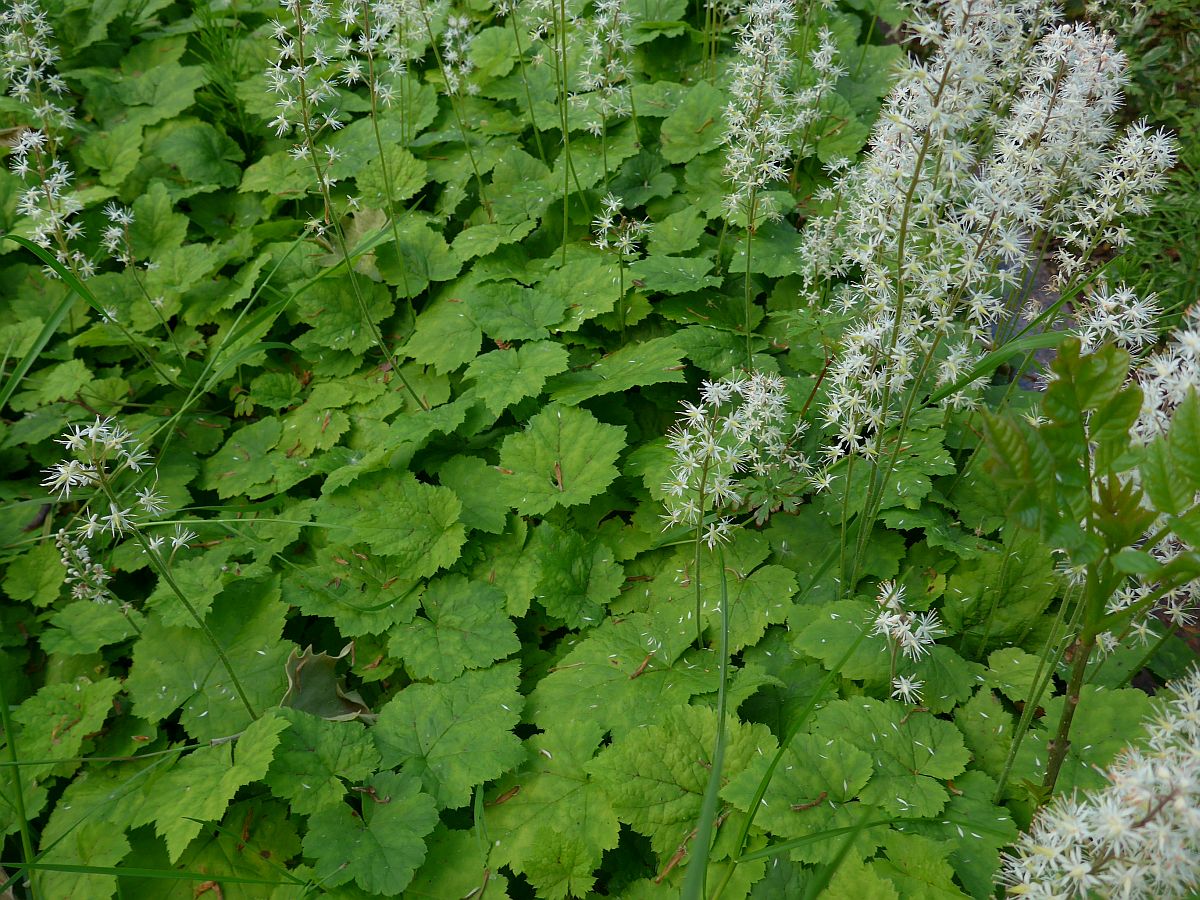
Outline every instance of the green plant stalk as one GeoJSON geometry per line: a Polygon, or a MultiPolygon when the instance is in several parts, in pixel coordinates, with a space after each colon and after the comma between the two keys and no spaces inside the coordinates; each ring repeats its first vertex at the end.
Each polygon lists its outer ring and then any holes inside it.
{"type": "MultiPolygon", "coordinates": [[[[332,226],[340,247],[355,298],[366,325],[372,333],[374,339],[403,385],[421,408],[428,410],[428,406],[416,392],[401,371],[376,324],[371,318],[359,285],[339,219],[334,213],[326,170],[322,168],[315,144],[315,134],[312,129],[311,112],[308,100],[307,81],[300,75],[300,97],[301,126],[304,136],[304,143],[313,166],[325,209],[325,221],[332,226]]],[[[301,60],[307,58],[304,42],[305,25],[298,5],[295,14],[298,53],[301,60]]],[[[401,250],[397,244],[396,251],[399,258],[401,250]]],[[[436,54],[436,41],[434,47],[436,54]]]]}
{"type": "Polygon", "coordinates": [[[878,21],[878,11],[881,4],[877,3],[870,20],[868,29],[863,41],[860,53],[853,74],[853,78],[858,78],[861,73],[862,69],[872,37],[878,21]]]}
{"type": "Polygon", "coordinates": [[[620,340],[623,345],[625,341],[627,320],[627,307],[625,283],[625,272],[627,264],[624,252],[619,251],[619,288],[618,307],[619,329],[620,340]]]}
{"type": "MultiPolygon", "coordinates": [[[[333,215],[331,224],[345,263],[353,292],[361,314],[364,321],[372,333],[372,337],[403,386],[421,409],[428,411],[430,407],[426,401],[417,393],[401,370],[398,360],[387,346],[382,333],[372,318],[361,290],[356,271],[350,261],[351,256],[340,221],[337,217],[333,215]]],[[[331,198],[327,184],[321,172],[321,188],[327,210],[331,210],[331,198]]],[[[315,165],[320,173],[319,163],[313,146],[310,142],[310,151],[315,165]]],[[[401,248],[396,246],[397,257],[401,257],[401,248]]]]}
{"type": "MultiPolygon", "coordinates": [[[[459,128],[460,133],[470,161],[480,195],[480,199],[490,224],[495,222],[492,208],[485,189],[471,143],[468,138],[463,116],[457,102],[458,98],[457,92],[448,91],[451,108],[459,128]]],[[[419,0],[418,4],[435,59],[448,88],[450,80],[431,26],[424,0],[419,0]]]]}
{"type": "MultiPolygon", "coordinates": [[[[401,251],[401,244],[398,228],[390,169],[385,156],[385,150],[378,119],[378,102],[376,88],[376,78],[374,54],[373,50],[367,54],[368,64],[369,92],[371,105],[370,116],[377,148],[388,208],[388,214],[405,294],[412,302],[408,279],[407,266],[401,251]]],[[[369,34],[372,27],[370,18],[371,8],[370,4],[363,4],[364,32],[369,34]]]]}
{"type": "Polygon", "coordinates": [[[544,164],[548,164],[540,132],[536,122],[534,108],[525,65],[524,50],[521,45],[518,22],[517,21],[519,7],[514,5],[509,21],[513,31],[517,54],[518,63],[535,141],[539,157],[544,164]]]}
{"type": "Polygon", "coordinates": [[[706,485],[709,466],[707,460],[702,468],[698,492],[699,496],[699,510],[694,539],[693,567],[695,571],[693,575],[695,599],[695,613],[697,633],[697,649],[704,650],[702,611],[701,554],[702,548],[704,510],[706,495],[706,485]]]}
{"type": "MultiPolygon", "coordinates": [[[[69,313],[78,296],[73,293],[63,298],[50,315],[28,351],[9,375],[0,389],[0,410],[4,407],[22,380],[69,313]]],[[[31,247],[35,246],[21,238],[19,239],[11,235],[2,236],[11,239],[22,246],[31,247]]]]}
{"type": "Polygon", "coordinates": [[[751,275],[752,243],[755,230],[754,221],[757,210],[757,186],[752,186],[750,196],[746,237],[746,270],[744,282],[744,325],[746,333],[746,367],[748,372],[753,369],[753,336],[751,322],[753,302],[751,287],[751,275]]]}
{"type": "MultiPolygon", "coordinates": [[[[187,364],[186,355],[179,344],[174,331],[146,289],[136,265],[126,267],[132,272],[134,281],[167,335],[179,358],[181,373],[187,364]]],[[[126,226],[126,245],[128,248],[128,230],[126,226]]]]}
{"type": "MultiPolygon", "coordinates": [[[[213,648],[230,679],[235,692],[252,720],[257,720],[259,715],[250,702],[232,664],[216,636],[176,582],[157,550],[151,547],[139,528],[130,528],[132,535],[151,562],[152,566],[172,591],[213,648]]],[[[116,507],[118,499],[109,482],[103,478],[98,482],[102,492],[107,500],[116,507]]]]}
{"type": "MultiPolygon", "coordinates": [[[[922,179],[924,162],[929,150],[932,136],[932,130],[926,127],[918,154],[913,167],[913,176],[906,191],[899,230],[896,259],[896,308],[887,346],[884,354],[885,358],[890,355],[898,339],[905,301],[904,261],[910,213],[916,190],[922,179]]],[[[865,520],[860,526],[855,552],[852,558],[848,579],[843,582],[843,591],[850,590],[846,585],[853,582],[869,535],[869,529],[865,520]]],[[[873,505],[872,501],[877,491],[881,499],[885,485],[876,486],[876,477],[880,468],[876,465],[872,469],[866,502],[862,515],[866,516],[873,505]]],[[[934,107],[938,106],[950,73],[949,65],[944,65],[936,93],[932,101],[934,107]]],[[[880,406],[885,416],[891,404],[891,384],[889,379],[885,384],[880,406]]],[[[904,424],[902,420],[901,433],[897,435],[895,457],[899,451],[904,424]]],[[[932,348],[926,359],[932,356],[932,348]]]]}
{"type": "MultiPolygon", "coordinates": [[[[12,768],[12,780],[14,792],[14,805],[19,827],[23,864],[28,866],[35,858],[30,827],[24,802],[23,786],[17,754],[15,732],[13,726],[9,704],[3,680],[0,678],[0,724],[3,728],[6,741],[7,754],[12,768]]],[[[28,885],[30,897],[34,898],[31,880],[28,885]]]]}
{"type": "MultiPolygon", "coordinates": [[[[1051,630],[1039,659],[1038,667],[1035,671],[1031,694],[1023,708],[1012,738],[993,798],[993,803],[999,805],[1002,801],[1003,792],[1014,767],[1021,744],[1028,732],[1041,698],[1049,687],[1068,645],[1059,638],[1070,596],[1069,590],[1060,605],[1051,630]]],[[[1068,628],[1074,630],[1082,613],[1082,604],[1076,604],[1068,628]]]]}
{"type": "MultiPolygon", "coordinates": [[[[216,377],[224,369],[217,369],[216,362],[228,344],[238,339],[241,335],[236,331],[265,286],[302,241],[303,236],[293,241],[286,252],[268,274],[262,285],[256,288],[238,313],[229,329],[229,336],[223,338],[221,345],[210,355],[197,379],[192,385],[179,409],[152,433],[150,440],[165,429],[166,435],[160,448],[160,456],[165,453],[175,434],[175,426],[182,418],[185,413],[200,396],[208,391],[216,377]]],[[[282,311],[282,304],[275,314],[282,311]]]]}
{"type": "Polygon", "coordinates": [[[607,118],[602,118],[601,125],[601,146],[602,164],[604,172],[604,182],[606,194],[608,191],[610,182],[608,158],[607,147],[607,118]]]}
{"type": "Polygon", "coordinates": [[[748,812],[735,845],[738,849],[737,861],[742,862],[741,849],[744,848],[758,810],[776,770],[788,748],[816,708],[827,689],[831,686],[841,670],[857,650],[868,634],[864,627],[859,635],[842,656],[824,677],[808,702],[788,729],[760,782],[751,800],[748,812]]]}
{"type": "Polygon", "coordinates": [[[630,117],[635,133],[635,147],[640,149],[642,145],[640,134],[640,129],[634,96],[634,85],[631,79],[629,86],[630,117]]]}
{"type": "MultiPolygon", "coordinates": [[[[73,270],[63,265],[43,248],[20,236],[7,234],[0,237],[10,239],[35,255],[61,279],[76,296],[81,297],[96,312],[104,314],[104,308],[73,270]]],[[[173,377],[159,366],[132,333],[119,321],[113,322],[128,342],[130,346],[157,375],[167,384],[178,389],[183,388],[173,377]]],[[[57,319],[61,313],[64,318],[70,304],[65,301],[55,311],[54,315],[57,319]]],[[[35,356],[29,356],[25,372],[34,360],[35,356]]],[[[15,381],[5,389],[10,397],[15,381]]],[[[46,335],[47,341],[53,333],[46,335]]]]}
{"type": "MultiPolygon", "coordinates": [[[[34,871],[38,869],[67,871],[69,866],[57,864],[47,864],[39,862],[80,825],[90,817],[99,807],[93,807],[63,829],[61,834],[52,840],[43,841],[43,846],[33,858],[26,863],[16,864],[4,861],[0,865],[12,867],[16,872],[0,884],[0,897],[27,871],[34,871]]],[[[107,799],[110,803],[130,793],[136,786],[136,782],[146,777],[160,765],[166,761],[165,756],[161,756],[140,771],[135,773],[126,781],[109,793],[107,799]]],[[[119,871],[128,875],[132,870],[122,867],[119,871]]],[[[163,877],[151,874],[146,877],[163,877]]],[[[145,870],[152,873],[158,870],[145,870]]]]}
{"type": "MultiPolygon", "coordinates": [[[[857,580],[858,572],[875,519],[880,511],[888,481],[903,448],[903,441],[919,387],[925,376],[942,336],[938,334],[924,359],[921,367],[910,388],[893,441],[893,448],[887,459],[886,466],[874,465],[869,475],[868,490],[863,509],[859,514],[859,528],[855,543],[855,551],[851,559],[850,569],[841,589],[846,592],[850,591],[857,580]]],[[[890,403],[890,384],[884,390],[884,410],[890,403]]]]}
{"type": "Polygon", "coordinates": [[[31,871],[55,871],[67,873],[146,879],[204,882],[211,882],[215,876],[216,881],[237,884],[276,886],[288,884],[288,882],[241,876],[223,874],[216,876],[207,872],[171,869],[155,869],[128,867],[124,865],[113,867],[34,862],[15,867],[31,871]]]}
{"type": "Polygon", "coordinates": [[[1047,769],[1042,786],[1048,792],[1053,790],[1070,746],[1069,735],[1074,716],[1077,709],[1087,667],[1092,652],[1096,644],[1096,632],[1085,625],[1084,631],[1074,644],[1074,655],[1070,677],[1064,698],[1064,706],[1054,737],[1047,743],[1048,757],[1047,769]]]}
{"type": "MultiPolygon", "coordinates": [[[[845,483],[841,507],[840,538],[838,551],[840,580],[839,589],[839,594],[846,596],[853,588],[853,584],[850,580],[851,576],[847,564],[847,552],[850,542],[850,530],[849,523],[851,515],[850,502],[854,465],[857,458],[857,454],[850,454],[846,463],[845,483]]],[[[856,523],[859,529],[864,528],[862,520],[856,523]]],[[[857,545],[857,534],[854,541],[857,545]]]]}
{"type": "Polygon", "coordinates": [[[699,819],[681,894],[683,900],[704,900],[708,865],[720,792],[726,740],[725,725],[727,702],[729,619],[727,580],[722,549],[718,546],[717,551],[721,588],[721,632],[719,648],[719,682],[717,704],[717,731],[710,770],[699,819]]]}
{"type": "Polygon", "coordinates": [[[559,78],[559,101],[562,133],[564,146],[563,150],[564,158],[563,234],[561,251],[562,264],[566,263],[569,222],[569,214],[570,174],[572,169],[568,101],[567,37],[566,33],[567,25],[565,0],[559,0],[559,11],[560,19],[556,29],[555,37],[559,47],[556,53],[556,70],[561,64],[561,74],[559,78]]]}
{"type": "Polygon", "coordinates": [[[714,41],[712,35],[714,28],[712,24],[713,16],[713,5],[710,1],[704,5],[704,23],[702,65],[701,71],[710,78],[715,67],[715,62],[712,58],[714,41]]]}

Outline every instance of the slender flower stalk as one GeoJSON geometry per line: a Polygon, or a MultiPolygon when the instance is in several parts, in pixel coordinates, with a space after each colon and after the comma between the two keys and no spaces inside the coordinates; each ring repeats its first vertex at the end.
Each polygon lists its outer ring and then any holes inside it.
{"type": "Polygon", "coordinates": [[[410,296],[407,264],[402,253],[390,162],[380,127],[381,106],[391,107],[395,97],[393,83],[405,75],[408,55],[406,43],[395,36],[402,33],[403,13],[395,4],[381,3],[373,4],[364,0],[345,0],[340,18],[344,27],[358,33],[345,35],[339,43],[339,51],[344,60],[340,82],[351,88],[361,82],[365,84],[371,104],[370,115],[384,188],[386,207],[405,295],[410,296]]]}
{"type": "Polygon", "coordinates": [[[543,144],[540,131],[536,119],[526,64],[526,50],[521,40],[522,28],[519,21],[520,4],[514,0],[500,0],[496,7],[497,15],[506,16],[513,35],[517,53],[517,61],[524,91],[528,115],[539,157],[543,163],[549,163],[543,144]]]}
{"type": "Polygon", "coordinates": [[[787,396],[782,378],[762,373],[703,382],[700,404],[683,403],[679,420],[669,434],[668,445],[675,455],[670,481],[663,485],[666,506],[665,529],[683,525],[693,530],[697,633],[698,645],[703,646],[703,625],[701,621],[700,564],[701,546],[711,549],[731,539],[734,518],[722,512],[748,507],[751,494],[741,489],[740,481],[749,486],[753,479],[765,479],[780,471],[804,471],[808,460],[792,446],[805,430],[802,420],[788,427],[787,396]]]}
{"type": "Polygon", "coordinates": [[[830,32],[822,30],[820,48],[813,54],[811,68],[818,76],[816,84],[797,94],[790,88],[795,63],[790,49],[796,26],[796,12],[792,0],[752,0],[744,9],[738,29],[737,57],[732,66],[731,96],[724,112],[728,127],[725,137],[726,151],[724,173],[732,186],[725,200],[727,218],[744,217],[746,224],[746,268],[744,290],[744,324],[746,335],[746,367],[753,366],[751,273],[753,238],[760,221],[778,218],[779,212],[763,191],[772,184],[788,177],[787,163],[793,152],[793,136],[816,120],[818,102],[833,86],[843,72],[833,64],[836,53],[830,32]]]}
{"type": "Polygon", "coordinates": [[[468,17],[449,15],[441,47],[434,30],[433,19],[447,0],[440,0],[431,7],[422,0],[416,0],[417,8],[442,78],[476,182],[482,204],[489,221],[494,223],[494,215],[466,126],[466,119],[462,106],[463,93],[473,94],[478,88],[467,80],[472,67],[468,52],[471,39],[469,33],[471,22],[468,17]]]}
{"type": "Polygon", "coordinates": [[[827,465],[845,456],[864,458],[870,466],[867,498],[852,552],[843,563],[842,584],[852,587],[873,520],[898,457],[909,417],[926,392],[951,385],[941,403],[968,411],[978,405],[980,385],[965,377],[985,353],[1007,340],[1030,307],[1043,325],[1053,324],[1040,310],[1064,305],[1032,294],[1037,272],[1052,266],[1050,288],[1080,301],[1077,315],[1085,336],[1120,339],[1133,346],[1147,339],[1154,306],[1117,291],[1092,290],[1090,306],[1083,290],[1093,276],[1092,254],[1103,242],[1122,240],[1119,216],[1143,210],[1174,158],[1171,140],[1138,124],[1119,135],[1110,120],[1120,101],[1126,63],[1110,38],[1085,24],[1055,25],[1061,11],[1049,1],[942,0],[919,5],[911,29],[931,49],[925,61],[912,60],[886,102],[864,161],[838,176],[829,194],[842,198],[837,210],[808,224],[802,248],[809,294],[836,299],[838,313],[854,315],[826,375],[822,421],[829,438],[823,452],[827,465]]]}
{"type": "Polygon", "coordinates": [[[337,95],[335,84],[340,45],[330,34],[331,12],[324,0],[280,0],[288,16],[273,23],[273,33],[278,45],[278,58],[266,71],[269,90],[280,97],[276,104],[277,114],[271,123],[280,137],[291,134],[298,138],[291,151],[293,159],[310,162],[325,214],[310,224],[318,236],[331,227],[343,259],[354,295],[364,322],[394,372],[415,402],[427,410],[428,405],[408,382],[367,307],[339,216],[335,213],[332,190],[337,181],[334,168],[342,154],[329,143],[318,144],[318,138],[345,125],[337,108],[331,104],[337,95]]]}
{"type": "Polygon", "coordinates": [[[259,718],[224,648],[172,575],[171,566],[176,552],[196,537],[190,530],[177,526],[169,539],[171,550],[167,556],[163,552],[169,537],[151,531],[145,517],[158,517],[165,511],[166,501],[149,484],[135,491],[133,504],[127,505],[127,487],[120,486],[127,473],[155,472],[150,455],[134,435],[113,418],[97,418],[90,426],[70,425],[57,441],[67,450],[67,457],[45,471],[43,486],[60,500],[83,499],[82,521],[73,534],[60,530],[56,541],[74,596],[100,603],[112,602],[107,571],[93,562],[85,541],[108,534],[113,540],[129,538],[138,544],[163,582],[167,585],[212,646],[237,696],[252,719],[259,718]]]}
{"type": "MultiPolygon", "coordinates": [[[[593,17],[584,23],[583,30],[584,52],[581,64],[580,83],[585,94],[576,96],[571,99],[595,98],[596,116],[587,126],[592,134],[600,137],[606,186],[609,178],[607,147],[608,118],[634,114],[631,86],[633,45],[630,34],[633,19],[627,9],[627,0],[597,0],[593,17]]],[[[635,114],[634,121],[635,130],[637,126],[635,114]]]]}
{"type": "Polygon", "coordinates": [[[593,244],[604,250],[610,250],[618,255],[619,267],[618,320],[620,337],[624,342],[627,314],[625,275],[630,261],[639,258],[641,251],[640,244],[649,230],[649,223],[645,220],[628,217],[620,212],[624,200],[610,193],[602,200],[602,212],[593,220],[593,228],[596,234],[593,244]]]}

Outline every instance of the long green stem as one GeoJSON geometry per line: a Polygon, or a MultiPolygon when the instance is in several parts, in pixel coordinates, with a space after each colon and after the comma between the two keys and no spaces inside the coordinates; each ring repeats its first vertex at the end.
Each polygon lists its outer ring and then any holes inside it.
{"type": "Polygon", "coordinates": [[[696,830],[681,896],[685,900],[701,900],[705,897],[707,871],[720,791],[726,741],[727,692],[729,653],[729,600],[723,552],[718,546],[717,555],[721,587],[721,630],[719,646],[719,683],[718,687],[716,736],[708,779],[702,803],[700,818],[696,830]]]}
{"type": "MultiPolygon", "coordinates": [[[[485,189],[472,145],[468,137],[463,115],[459,107],[460,97],[457,91],[448,91],[451,108],[459,129],[462,140],[466,149],[479,192],[481,201],[490,224],[495,222],[494,214],[485,189]]],[[[419,0],[418,4],[435,59],[448,88],[451,82],[450,74],[445,65],[430,21],[424,0],[419,0]]]]}
{"type": "Polygon", "coordinates": [[[525,64],[524,51],[521,45],[520,32],[517,19],[519,6],[514,4],[509,20],[513,31],[517,52],[517,58],[530,118],[530,122],[539,156],[543,163],[547,163],[547,158],[542,142],[540,130],[537,125],[533,103],[525,64]]]}
{"type": "Polygon", "coordinates": [[[695,600],[695,613],[697,633],[697,649],[703,649],[704,645],[703,633],[704,629],[702,617],[701,551],[703,539],[703,525],[707,478],[709,467],[707,461],[701,470],[698,489],[699,503],[699,509],[694,538],[693,555],[693,576],[695,600]]]}
{"type": "MultiPolygon", "coordinates": [[[[1070,604],[1070,590],[1063,598],[1039,658],[1038,666],[1034,673],[1031,692],[1024,705],[1018,722],[994,793],[993,802],[998,805],[1002,802],[1005,787],[1015,765],[1021,744],[1028,732],[1043,695],[1049,688],[1068,645],[1060,636],[1063,631],[1065,614],[1070,604]]],[[[1065,625],[1068,632],[1074,631],[1082,614],[1082,603],[1076,603],[1071,621],[1065,625]]]]}
{"type": "MultiPolygon", "coordinates": [[[[402,372],[396,359],[388,348],[381,332],[372,317],[361,289],[340,221],[333,208],[327,168],[322,166],[316,147],[307,82],[301,74],[300,79],[300,123],[304,138],[304,145],[313,167],[324,206],[324,219],[333,229],[341,251],[353,293],[366,326],[371,331],[373,339],[384,355],[392,370],[415,401],[425,411],[430,407],[417,393],[402,372]]],[[[304,40],[305,26],[301,9],[298,5],[295,9],[297,50],[300,59],[306,59],[304,40]]],[[[401,249],[397,244],[396,252],[399,258],[401,249]]]]}
{"type": "Polygon", "coordinates": [[[746,367],[748,372],[753,369],[753,335],[751,322],[753,303],[751,286],[752,250],[753,238],[755,231],[755,218],[757,211],[757,186],[752,186],[749,200],[746,239],[746,257],[745,261],[746,269],[744,281],[744,324],[746,335],[746,367]]]}
{"type": "MultiPolygon", "coordinates": [[[[13,727],[7,694],[5,690],[4,679],[0,678],[0,724],[3,728],[7,754],[12,765],[11,776],[14,794],[13,804],[20,833],[23,862],[29,864],[34,858],[32,837],[24,801],[23,781],[21,776],[17,753],[15,732],[13,727]]],[[[34,897],[31,881],[28,886],[31,899],[34,897]]]]}
{"type": "Polygon", "coordinates": [[[740,859],[758,810],[776,770],[792,742],[806,723],[809,717],[816,709],[822,698],[869,633],[865,626],[859,634],[839,659],[818,684],[809,700],[789,727],[759,784],[750,802],[750,806],[736,842],[736,857],[740,859]]]}
{"type": "Polygon", "coordinates": [[[558,47],[556,54],[556,71],[561,66],[561,73],[558,78],[559,86],[559,100],[562,136],[564,144],[563,152],[564,170],[563,175],[564,181],[562,241],[562,263],[566,262],[569,222],[570,173],[572,168],[571,157],[568,98],[567,39],[567,24],[565,0],[559,0],[559,21],[556,25],[556,40],[558,47]]]}
{"type": "MultiPolygon", "coordinates": [[[[229,677],[235,693],[252,720],[258,719],[259,715],[251,703],[245,690],[232,664],[219,640],[207,625],[205,619],[187,597],[174,578],[158,551],[152,546],[139,529],[135,528],[130,532],[151,563],[156,572],[165,582],[211,645],[229,677]]],[[[103,480],[99,484],[107,500],[117,507],[117,498],[110,484],[103,480]]]]}
{"type": "MultiPolygon", "coordinates": [[[[375,65],[375,55],[373,51],[367,53],[369,89],[371,107],[370,116],[374,132],[385,193],[385,197],[397,260],[406,297],[411,298],[407,268],[401,248],[390,168],[387,161],[385,148],[379,124],[378,107],[377,80],[375,65]]],[[[370,4],[363,4],[364,33],[370,34],[372,29],[370,4]]]]}
{"type": "Polygon", "coordinates": [[[1049,756],[1043,786],[1047,793],[1053,790],[1070,745],[1069,736],[1072,723],[1077,709],[1088,662],[1096,643],[1096,634],[1085,626],[1084,632],[1075,643],[1071,674],[1064,699],[1064,705],[1054,737],[1047,746],[1049,756]]]}

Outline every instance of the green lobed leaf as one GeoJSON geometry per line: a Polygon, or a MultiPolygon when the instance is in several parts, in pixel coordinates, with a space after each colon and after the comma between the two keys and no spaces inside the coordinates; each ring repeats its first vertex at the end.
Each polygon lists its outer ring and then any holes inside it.
{"type": "Polygon", "coordinates": [[[421,483],[409,472],[397,475],[386,471],[363,476],[347,487],[321,497],[316,517],[327,527],[339,529],[336,536],[342,540],[361,541],[378,553],[394,558],[409,578],[426,577],[452,564],[458,557],[465,538],[465,529],[458,519],[462,504],[450,489],[421,483]]]}
{"type": "Polygon", "coordinates": [[[240,787],[260,779],[266,774],[282,731],[289,727],[288,720],[271,713],[248,725],[234,744],[200,748],[185,756],[169,771],[155,782],[155,803],[134,820],[134,825],[154,822],[156,832],[166,840],[169,861],[176,862],[193,838],[198,835],[206,822],[219,819],[240,787]]]}
{"type": "MultiPolygon", "coordinates": [[[[102,678],[94,681],[85,677],[74,681],[46,684],[13,711],[12,718],[15,724],[21,726],[16,738],[16,745],[25,759],[36,760],[70,758],[78,755],[88,737],[98,731],[113,710],[113,699],[122,686],[115,678],[102,678]]],[[[23,767],[22,777],[39,781],[50,775],[69,775],[78,768],[78,763],[68,762],[57,765],[41,764],[23,767]]]]}
{"type": "Polygon", "coordinates": [[[521,649],[513,624],[505,613],[505,598],[502,590],[482,582],[470,581],[460,575],[446,575],[429,582],[421,602],[425,616],[414,618],[409,624],[397,626],[389,632],[388,653],[403,660],[408,671],[415,678],[446,682],[455,678],[467,669],[485,668],[521,649]]]}
{"type": "MultiPolygon", "coordinates": [[[[660,723],[632,731],[615,741],[585,767],[603,789],[619,819],[650,839],[652,848],[663,863],[685,842],[697,819],[712,763],[711,756],[717,733],[716,711],[701,707],[685,706],[666,709],[660,723]]],[[[743,724],[730,717],[726,723],[726,743],[723,774],[734,779],[759,756],[772,753],[777,743],[764,726],[743,724]]]]}
{"type": "Polygon", "coordinates": [[[522,767],[500,780],[490,792],[484,820],[489,834],[493,837],[490,858],[492,866],[505,866],[525,875],[546,900],[585,895],[593,886],[603,853],[617,846],[619,825],[602,786],[586,769],[596,747],[587,728],[572,728],[568,718],[553,734],[536,735],[528,740],[526,761],[522,767]],[[553,833],[570,837],[571,853],[564,853],[562,845],[551,840],[553,833]]]}
{"type": "Polygon", "coordinates": [[[670,163],[683,163],[720,145],[725,136],[724,110],[726,99],[722,91],[705,81],[699,81],[687,91],[670,114],[663,120],[661,132],[661,154],[670,163]]]}
{"type": "Polygon", "coordinates": [[[589,366],[580,368],[551,379],[547,386],[547,391],[555,401],[569,405],[575,405],[593,397],[666,382],[680,382],[684,380],[681,362],[684,352],[671,338],[655,338],[648,341],[627,345],[589,366]]]}
{"type": "Polygon", "coordinates": [[[362,890],[374,895],[397,896],[408,886],[427,854],[425,838],[438,822],[434,799],[421,791],[420,780],[407,774],[379,773],[366,784],[361,817],[343,803],[324,808],[312,816],[303,843],[305,855],[315,861],[315,873],[323,884],[333,888],[352,881],[362,890]]]}
{"type": "Polygon", "coordinates": [[[899,703],[861,699],[833,701],[813,717],[812,733],[826,739],[846,741],[872,755],[875,760],[876,770],[869,783],[860,793],[861,800],[879,807],[895,818],[937,816],[950,797],[943,783],[962,774],[970,758],[961,733],[950,723],[926,713],[910,714],[909,708],[899,703]]]}
{"type": "Polygon", "coordinates": [[[566,370],[568,363],[568,353],[561,345],[548,341],[536,341],[508,350],[500,349],[483,354],[470,361],[465,375],[475,379],[480,397],[490,410],[498,415],[510,406],[526,398],[540,395],[547,378],[566,370]]]}
{"type": "Polygon", "coordinates": [[[367,779],[378,768],[379,755],[367,731],[356,721],[335,722],[295,709],[285,707],[274,712],[275,717],[291,725],[280,736],[269,770],[263,779],[275,795],[289,802],[293,812],[303,816],[341,803],[347,789],[346,781],[353,784],[367,779]]]}
{"type": "Polygon", "coordinates": [[[525,431],[506,438],[500,448],[500,466],[505,477],[502,487],[502,496],[523,515],[540,515],[558,506],[571,506],[586,502],[605,490],[618,474],[615,463],[624,444],[625,428],[601,423],[588,411],[555,403],[549,405],[531,419],[525,431]]]}
{"type": "MultiPolygon", "coordinates": [[[[204,740],[238,733],[251,719],[233,689],[228,674],[211,644],[199,636],[195,628],[166,625],[159,614],[151,613],[132,652],[133,661],[125,686],[137,713],[152,722],[160,721],[182,707],[181,724],[195,739],[204,740]]],[[[277,578],[234,581],[216,598],[205,623],[228,658],[255,709],[260,711],[277,703],[286,689],[284,665],[293,645],[282,637],[286,607],[281,603],[277,578]]]]}
{"type": "Polygon", "coordinates": [[[533,288],[527,288],[511,282],[480,284],[465,292],[465,306],[468,314],[488,336],[497,341],[538,340],[548,336],[548,329],[561,321],[566,311],[566,304],[562,298],[533,288]]]}
{"type": "Polygon", "coordinates": [[[401,691],[380,710],[378,721],[370,732],[380,752],[382,765],[416,778],[435,799],[439,808],[456,808],[468,804],[474,786],[498,777],[521,762],[524,756],[519,739],[512,732],[525,701],[517,691],[518,671],[515,661],[464,673],[451,681],[431,684],[413,683],[401,691]]]}

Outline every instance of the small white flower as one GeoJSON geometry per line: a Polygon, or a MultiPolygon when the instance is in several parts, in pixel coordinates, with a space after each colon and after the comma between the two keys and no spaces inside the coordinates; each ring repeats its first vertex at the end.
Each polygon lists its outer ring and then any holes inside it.
{"type": "Polygon", "coordinates": [[[914,705],[921,703],[921,692],[925,682],[905,676],[897,676],[892,681],[892,698],[914,705]]]}
{"type": "Polygon", "coordinates": [[[123,535],[127,530],[136,526],[136,522],[131,518],[132,508],[120,509],[116,504],[110,503],[110,511],[108,515],[102,517],[103,527],[113,535],[123,535]]]}
{"type": "Polygon", "coordinates": [[[173,549],[187,548],[193,540],[197,537],[196,533],[180,525],[175,525],[174,532],[171,541],[173,549]]]}
{"type": "Polygon", "coordinates": [[[160,515],[165,510],[165,498],[158,494],[151,488],[146,487],[135,492],[138,504],[145,513],[154,516],[160,515]]]}

